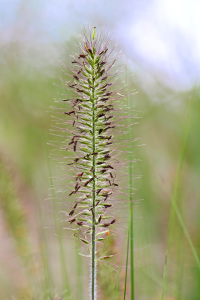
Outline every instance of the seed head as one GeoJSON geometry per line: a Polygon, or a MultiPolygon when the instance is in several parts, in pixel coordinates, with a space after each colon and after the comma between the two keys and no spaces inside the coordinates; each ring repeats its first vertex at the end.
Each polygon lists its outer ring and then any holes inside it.
{"type": "Polygon", "coordinates": [[[109,41],[103,41],[101,34],[96,33],[96,27],[91,33],[84,34],[83,41],[78,45],[79,53],[73,56],[71,74],[71,79],[67,84],[67,91],[70,91],[70,97],[64,100],[66,104],[66,110],[63,112],[67,122],[70,122],[72,126],[72,135],[68,143],[65,147],[67,150],[72,152],[74,156],[68,166],[72,167],[75,173],[74,179],[74,186],[68,194],[70,198],[74,198],[75,204],[72,205],[68,215],[68,223],[71,228],[76,231],[75,235],[86,245],[90,248],[92,230],[95,228],[96,241],[101,241],[109,236],[110,230],[105,231],[105,227],[109,227],[117,221],[109,214],[112,204],[110,198],[116,186],[119,186],[115,182],[115,172],[111,152],[113,145],[113,135],[115,115],[115,101],[116,94],[113,88],[112,74],[112,68],[115,63],[109,41]],[[71,109],[67,104],[70,103],[71,109]]]}

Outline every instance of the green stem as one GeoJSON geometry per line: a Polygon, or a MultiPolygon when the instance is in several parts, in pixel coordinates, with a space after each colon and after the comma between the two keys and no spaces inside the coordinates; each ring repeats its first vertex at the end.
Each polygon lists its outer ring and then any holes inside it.
{"type": "Polygon", "coordinates": [[[128,231],[127,246],[126,260],[126,264],[125,277],[124,292],[124,297],[123,299],[125,300],[126,298],[126,294],[127,280],[128,266],[129,252],[129,241],[130,239],[129,228],[128,226],[128,231]]]}
{"type": "MultiPolygon", "coordinates": [[[[134,242],[133,238],[134,234],[133,221],[133,156],[131,144],[131,122],[129,117],[128,120],[128,129],[129,157],[129,204],[130,224],[130,276],[131,296],[131,300],[134,300],[134,242]]],[[[127,93],[127,103],[128,111],[130,111],[130,104],[129,93],[127,93]]],[[[126,69],[126,82],[128,86],[128,80],[127,67],[126,69]]]]}
{"type": "MultiPolygon", "coordinates": [[[[96,170],[95,166],[96,164],[95,159],[95,155],[93,155],[92,168],[93,166],[93,182],[92,201],[92,264],[91,269],[92,267],[91,273],[92,271],[91,294],[91,299],[94,300],[95,300],[95,296],[96,274],[95,255],[95,247],[96,249],[95,240],[95,210],[96,190],[96,170]]],[[[92,143],[93,153],[95,153],[96,149],[95,145],[96,141],[95,136],[95,101],[94,82],[95,82],[94,75],[94,68],[95,64],[94,63],[94,58],[93,61],[93,71],[92,69],[93,74],[93,78],[92,97],[92,130],[93,138],[92,143]]]]}

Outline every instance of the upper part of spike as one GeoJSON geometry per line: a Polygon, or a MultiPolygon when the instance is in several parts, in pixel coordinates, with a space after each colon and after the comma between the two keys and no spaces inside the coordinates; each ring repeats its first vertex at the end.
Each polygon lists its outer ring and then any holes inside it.
{"type": "Polygon", "coordinates": [[[96,32],[96,27],[94,27],[92,38],[93,42],[94,41],[96,32]]]}

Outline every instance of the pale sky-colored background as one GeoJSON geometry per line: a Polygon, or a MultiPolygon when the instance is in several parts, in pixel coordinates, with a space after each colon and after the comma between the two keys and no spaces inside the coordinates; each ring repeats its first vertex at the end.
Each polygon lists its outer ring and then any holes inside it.
{"type": "MultiPolygon", "coordinates": [[[[200,80],[200,0],[55,0],[0,0],[0,157],[5,152],[5,167],[12,170],[19,184],[15,182],[15,177],[10,179],[14,190],[19,188],[19,204],[28,209],[27,215],[30,226],[29,233],[33,248],[43,249],[41,236],[46,235],[50,266],[54,280],[53,288],[62,294],[57,237],[55,234],[54,215],[49,199],[51,192],[49,185],[50,177],[55,178],[56,191],[69,182],[58,180],[65,176],[59,172],[60,160],[48,159],[47,154],[52,152],[52,157],[62,155],[59,150],[71,130],[63,123],[63,138],[49,135],[55,127],[54,119],[50,116],[55,113],[49,106],[57,106],[53,99],[60,101],[66,93],[59,79],[64,73],[59,61],[63,62],[70,67],[70,56],[83,26],[93,25],[108,30],[121,49],[126,53],[128,67],[133,70],[128,72],[128,92],[135,89],[139,92],[130,99],[130,114],[140,116],[134,121],[138,123],[131,131],[132,136],[137,140],[133,149],[133,156],[137,162],[134,166],[134,185],[135,190],[134,200],[138,200],[134,211],[136,279],[136,293],[139,299],[160,299],[162,287],[156,284],[162,281],[162,277],[166,253],[171,205],[170,201],[176,179],[176,173],[183,150],[182,139],[188,129],[188,139],[186,144],[184,160],[177,199],[180,211],[195,247],[198,251],[200,245],[199,226],[200,215],[199,198],[200,158],[199,154],[200,144],[199,134],[200,130],[200,95],[198,91],[200,80]],[[41,225],[37,221],[42,211],[44,220],[41,225]],[[187,123],[189,102],[191,121],[187,123]],[[49,165],[52,165],[52,172],[49,172],[49,165]],[[51,147],[51,140],[56,147],[51,147]],[[144,147],[134,147],[146,144],[144,147]]],[[[187,300],[200,299],[199,276],[193,256],[186,240],[182,234],[177,222],[175,227],[172,255],[170,259],[169,277],[172,290],[179,292],[182,279],[183,295],[187,300]]],[[[22,299],[14,293],[23,283],[23,271],[13,247],[11,236],[3,224],[15,224],[13,219],[3,219],[6,214],[1,204],[0,240],[2,247],[0,255],[0,299],[9,299],[12,291],[15,298],[22,299]],[[10,282],[14,285],[13,292],[10,282]]],[[[63,240],[67,250],[66,258],[73,291],[77,291],[74,266],[77,259],[75,249],[70,237],[63,240]]],[[[123,230],[128,220],[124,217],[120,230],[116,232],[116,244],[122,245],[123,230]]],[[[60,206],[60,192],[56,198],[60,210],[67,209],[65,202],[60,206]]],[[[117,177],[123,184],[128,174],[122,172],[117,177]]],[[[125,127],[116,132],[116,137],[126,131],[127,121],[124,117],[125,127]]],[[[118,146],[124,151],[128,140],[118,146]]],[[[63,219],[63,215],[59,210],[57,220],[63,219]]],[[[176,299],[178,293],[165,295],[176,299]]],[[[125,152],[122,161],[129,159],[125,152]]],[[[126,191],[125,196],[124,209],[127,205],[126,191]]],[[[122,185],[122,190],[126,190],[127,184],[122,185]]],[[[64,169],[65,156],[61,165],[64,169]]]]}
{"type": "MultiPolygon", "coordinates": [[[[103,26],[110,31],[121,47],[125,52],[129,60],[134,72],[142,73],[141,80],[151,83],[155,80],[164,83],[166,86],[176,90],[186,90],[199,83],[200,75],[200,1],[196,0],[128,0],[124,1],[114,0],[81,0],[77,1],[67,0],[36,0],[32,1],[18,0],[0,0],[0,40],[3,45],[20,40],[24,43],[25,47],[24,51],[30,48],[38,47],[38,53],[46,52],[45,56],[51,58],[53,45],[65,43],[71,36],[80,32],[81,27],[89,24],[99,26],[103,26]],[[45,51],[47,47],[50,51],[45,51]]],[[[55,57],[59,55],[54,51],[55,57]]]]}

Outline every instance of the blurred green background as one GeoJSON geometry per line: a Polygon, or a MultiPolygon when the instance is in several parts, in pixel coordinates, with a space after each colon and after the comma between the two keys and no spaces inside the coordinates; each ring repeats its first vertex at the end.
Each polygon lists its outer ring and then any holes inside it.
{"type": "MultiPolygon", "coordinates": [[[[198,9],[200,4],[196,1],[126,1],[44,1],[4,1],[0,0],[0,42],[1,46],[0,67],[1,78],[0,85],[0,242],[0,299],[29,299],[30,294],[35,294],[35,299],[61,299],[66,289],[65,298],[70,290],[74,299],[88,299],[89,268],[87,259],[78,255],[79,245],[62,230],[59,211],[63,208],[53,187],[52,177],[59,177],[58,163],[48,158],[52,148],[46,144],[52,140],[49,132],[52,122],[50,106],[54,105],[54,99],[60,99],[65,91],[60,87],[59,76],[63,77],[60,61],[69,65],[74,43],[78,42],[82,26],[96,26],[110,32],[113,38],[127,58],[128,75],[128,87],[131,91],[135,89],[139,92],[131,97],[131,105],[136,110],[139,117],[137,125],[133,126],[132,136],[139,139],[133,149],[134,157],[138,160],[134,167],[134,174],[142,177],[133,181],[136,188],[135,200],[142,200],[134,207],[135,263],[135,300],[154,300],[161,299],[163,271],[167,246],[171,204],[178,166],[183,148],[182,143],[188,127],[188,133],[178,189],[178,207],[197,253],[200,254],[200,205],[199,201],[200,189],[200,122],[199,65],[200,59],[198,50],[200,46],[198,9]]],[[[175,216],[172,247],[169,258],[169,268],[167,274],[166,300],[178,299],[200,300],[200,272],[179,221],[175,216]]],[[[100,299],[123,299],[124,278],[125,274],[123,253],[126,246],[127,220],[116,228],[116,239],[110,237],[107,247],[117,253],[112,262],[121,273],[114,271],[109,264],[99,265],[98,286],[100,299]],[[118,295],[114,298],[115,280],[120,280],[118,295]]],[[[127,300],[131,288],[127,284],[127,300]]]]}

